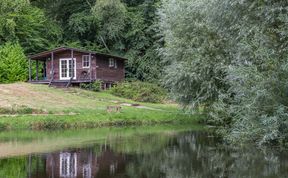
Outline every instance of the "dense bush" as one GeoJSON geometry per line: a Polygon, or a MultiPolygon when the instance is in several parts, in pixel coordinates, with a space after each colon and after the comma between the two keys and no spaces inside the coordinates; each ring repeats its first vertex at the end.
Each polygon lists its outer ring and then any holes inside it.
{"type": "Polygon", "coordinates": [[[3,46],[0,46],[0,83],[8,83],[18,81],[23,81],[27,80],[28,76],[28,65],[27,61],[28,61],[20,45],[16,44],[7,43],[3,46]]]}
{"type": "Polygon", "coordinates": [[[102,87],[101,89],[102,82],[98,80],[99,81],[96,81],[91,83],[85,84],[87,83],[82,83],[80,84],[80,88],[93,91],[97,92],[101,91],[102,87]]]}
{"type": "Polygon", "coordinates": [[[144,102],[159,103],[163,102],[166,97],[166,91],[162,88],[155,84],[145,82],[141,82],[138,81],[134,82],[126,82],[120,83],[115,86],[111,89],[110,90],[112,94],[117,96],[126,98],[131,99],[135,101],[144,102]]]}

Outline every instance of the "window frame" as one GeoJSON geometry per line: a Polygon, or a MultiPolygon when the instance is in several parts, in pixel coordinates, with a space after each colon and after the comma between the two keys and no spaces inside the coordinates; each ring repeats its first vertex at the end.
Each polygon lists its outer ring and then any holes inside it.
{"type": "Polygon", "coordinates": [[[73,61],[72,64],[74,64],[74,74],[73,79],[75,80],[77,77],[77,72],[76,68],[77,66],[77,62],[76,58],[60,58],[59,61],[59,79],[62,80],[70,80],[71,78],[69,74],[69,73],[71,69],[69,66],[69,62],[72,61],[73,61]],[[64,72],[66,72],[66,76],[62,77],[62,61],[67,61],[65,65],[63,65],[64,68],[66,64],[67,69],[65,70],[68,70],[64,72]]]}
{"type": "Polygon", "coordinates": [[[88,55],[82,55],[82,68],[90,68],[91,63],[90,60],[90,56],[88,55]],[[86,62],[88,62],[89,66],[88,64],[88,66],[84,66],[85,62],[85,61],[85,57],[88,57],[86,59],[88,59],[88,61],[87,60],[86,62]]]}
{"type": "Polygon", "coordinates": [[[109,68],[113,68],[117,69],[118,68],[117,64],[117,60],[114,58],[109,58],[109,68]]]}

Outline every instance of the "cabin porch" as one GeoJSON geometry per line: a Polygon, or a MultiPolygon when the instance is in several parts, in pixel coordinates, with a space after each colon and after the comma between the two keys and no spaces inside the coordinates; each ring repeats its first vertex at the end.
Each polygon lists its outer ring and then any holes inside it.
{"type": "Polygon", "coordinates": [[[60,49],[49,52],[45,52],[32,56],[30,56],[29,61],[29,83],[36,84],[45,84],[57,86],[68,87],[73,84],[78,85],[81,83],[90,83],[96,80],[96,69],[93,73],[92,64],[92,53],[90,52],[84,53],[88,58],[90,66],[82,69],[82,60],[80,59],[81,53],[72,49],[60,49]],[[91,76],[94,74],[95,76],[91,76]]]}
{"type": "MultiPolygon", "coordinates": [[[[53,83],[66,83],[71,82],[73,84],[88,83],[92,82],[94,81],[88,80],[71,80],[73,81],[67,80],[54,80],[53,83]]],[[[50,80],[31,80],[33,81],[29,81],[29,83],[34,84],[49,84],[50,82],[50,80]]]]}

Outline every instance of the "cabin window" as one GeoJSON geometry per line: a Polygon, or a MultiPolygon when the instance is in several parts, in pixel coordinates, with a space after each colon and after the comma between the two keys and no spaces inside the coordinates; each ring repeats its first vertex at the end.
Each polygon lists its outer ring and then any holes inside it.
{"type": "Polygon", "coordinates": [[[112,67],[117,68],[117,61],[113,58],[109,58],[109,67],[112,67]]]}
{"type": "Polygon", "coordinates": [[[83,68],[89,68],[90,66],[90,62],[89,55],[83,55],[82,58],[82,62],[83,68]]]}

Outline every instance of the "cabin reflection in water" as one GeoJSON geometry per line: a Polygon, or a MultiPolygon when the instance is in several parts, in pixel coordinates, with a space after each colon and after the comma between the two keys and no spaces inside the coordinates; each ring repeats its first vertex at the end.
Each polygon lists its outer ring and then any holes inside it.
{"type": "Polygon", "coordinates": [[[58,153],[52,153],[47,155],[46,160],[46,173],[47,177],[52,178],[89,178],[104,177],[108,177],[124,170],[125,168],[125,159],[124,155],[117,154],[108,149],[103,150],[99,155],[95,154],[92,150],[84,150],[78,149],[80,150],[73,150],[65,151],[58,153]]]}

